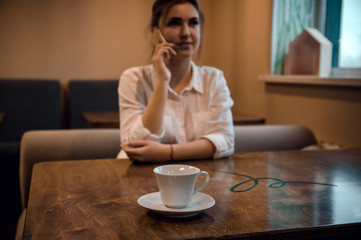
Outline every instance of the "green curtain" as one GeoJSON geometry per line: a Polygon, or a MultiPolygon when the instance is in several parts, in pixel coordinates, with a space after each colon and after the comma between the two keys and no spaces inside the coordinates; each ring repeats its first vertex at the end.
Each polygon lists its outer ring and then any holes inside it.
{"type": "Polygon", "coordinates": [[[273,7],[275,8],[273,12],[275,14],[273,23],[275,28],[274,36],[274,40],[276,44],[274,45],[275,49],[273,70],[272,70],[273,74],[284,74],[284,63],[285,57],[288,52],[288,48],[290,43],[307,27],[311,27],[312,21],[312,12],[313,0],[274,0],[274,4],[273,7]]]}

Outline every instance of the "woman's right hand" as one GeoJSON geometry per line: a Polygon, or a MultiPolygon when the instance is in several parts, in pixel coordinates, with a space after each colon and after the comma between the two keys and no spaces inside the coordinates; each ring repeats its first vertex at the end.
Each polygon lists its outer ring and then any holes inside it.
{"type": "Polygon", "coordinates": [[[153,93],[149,100],[146,108],[142,116],[143,126],[148,129],[152,133],[157,135],[162,132],[164,117],[165,110],[168,93],[168,89],[171,77],[171,72],[168,67],[167,64],[172,55],[176,55],[176,51],[173,48],[174,44],[163,42],[164,43],[157,44],[152,58],[153,65],[156,73],[156,82],[153,91],[153,93]]]}
{"type": "Polygon", "coordinates": [[[176,55],[177,54],[175,50],[173,48],[174,44],[165,42],[165,43],[156,44],[154,53],[152,57],[152,62],[156,72],[157,77],[157,81],[158,80],[169,82],[171,78],[171,73],[168,67],[168,62],[172,55],[176,55]]]}
{"type": "Polygon", "coordinates": [[[170,156],[171,152],[170,147],[168,144],[162,144],[157,142],[146,140],[139,140],[126,144],[121,144],[122,149],[125,151],[131,161],[142,162],[159,162],[166,161],[170,160],[170,156]]]}

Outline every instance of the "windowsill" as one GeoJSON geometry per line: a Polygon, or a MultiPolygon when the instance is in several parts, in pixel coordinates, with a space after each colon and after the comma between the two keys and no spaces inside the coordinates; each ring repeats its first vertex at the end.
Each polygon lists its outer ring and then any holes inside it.
{"type": "Polygon", "coordinates": [[[266,83],[270,83],[293,84],[316,85],[342,86],[361,87],[361,76],[353,77],[354,76],[346,77],[320,77],[312,75],[277,75],[263,74],[258,76],[258,79],[266,83]]]}

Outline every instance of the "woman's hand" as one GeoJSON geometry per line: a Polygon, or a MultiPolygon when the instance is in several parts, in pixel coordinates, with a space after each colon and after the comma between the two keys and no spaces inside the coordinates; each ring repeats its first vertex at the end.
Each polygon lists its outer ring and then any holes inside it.
{"type": "Polygon", "coordinates": [[[171,77],[171,73],[169,69],[166,65],[164,58],[170,59],[171,55],[176,53],[173,47],[175,45],[168,43],[164,42],[156,45],[155,51],[152,58],[153,65],[155,69],[156,75],[156,82],[154,87],[153,92],[149,100],[146,108],[142,116],[142,120],[144,127],[148,129],[151,133],[156,134],[160,134],[162,130],[166,105],[166,103],[168,96],[168,89],[171,77]]]}
{"type": "Polygon", "coordinates": [[[175,44],[165,42],[156,45],[154,53],[152,58],[152,62],[156,72],[157,78],[157,80],[162,80],[168,82],[170,81],[171,77],[171,73],[167,66],[167,63],[171,57],[171,55],[175,55],[177,54],[175,50],[173,49],[174,45],[175,44]]]}
{"type": "Polygon", "coordinates": [[[143,162],[160,162],[170,160],[170,146],[167,144],[161,144],[157,142],[146,140],[137,140],[139,141],[135,141],[128,144],[121,144],[122,149],[126,152],[130,160],[134,161],[143,162]]]}

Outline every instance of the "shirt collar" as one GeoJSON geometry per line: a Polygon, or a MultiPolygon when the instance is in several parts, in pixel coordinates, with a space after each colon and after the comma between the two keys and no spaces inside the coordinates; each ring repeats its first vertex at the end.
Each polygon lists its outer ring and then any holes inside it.
{"type": "Polygon", "coordinates": [[[199,69],[193,61],[191,61],[192,73],[192,78],[190,84],[189,82],[189,86],[192,90],[193,89],[201,94],[203,94],[203,88],[201,76],[199,69]]]}

